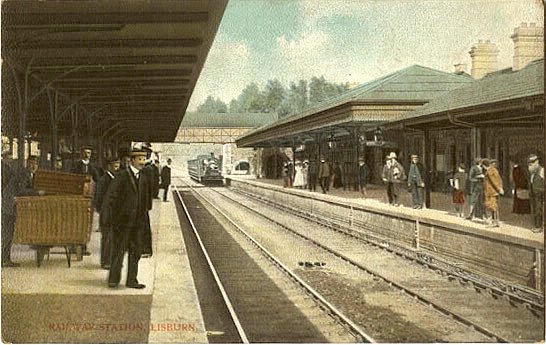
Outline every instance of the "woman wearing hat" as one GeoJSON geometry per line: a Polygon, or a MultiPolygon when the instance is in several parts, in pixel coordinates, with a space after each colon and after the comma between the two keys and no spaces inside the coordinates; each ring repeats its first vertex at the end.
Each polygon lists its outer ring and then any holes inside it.
{"type": "Polygon", "coordinates": [[[504,194],[503,186],[501,177],[496,167],[496,160],[483,159],[482,164],[486,171],[485,174],[484,184],[485,204],[486,211],[490,214],[489,218],[491,226],[499,227],[498,200],[500,195],[504,194]]]}
{"type": "Polygon", "coordinates": [[[452,196],[452,201],[455,206],[455,209],[458,216],[462,218],[464,214],[465,194],[468,175],[465,171],[466,167],[464,163],[460,163],[450,182],[453,189],[452,196]]]}
{"type": "Polygon", "coordinates": [[[295,175],[294,179],[293,186],[300,189],[304,188],[304,181],[302,169],[303,169],[302,164],[300,161],[296,161],[295,171],[295,175]]]}

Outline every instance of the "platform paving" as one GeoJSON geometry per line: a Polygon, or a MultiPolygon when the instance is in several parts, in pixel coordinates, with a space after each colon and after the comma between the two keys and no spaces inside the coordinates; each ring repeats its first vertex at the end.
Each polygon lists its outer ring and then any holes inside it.
{"type": "MultiPolygon", "coordinates": [[[[364,202],[364,204],[383,205],[394,212],[398,212],[397,209],[404,213],[409,209],[413,213],[431,216],[439,217],[459,223],[482,228],[486,228],[486,223],[480,220],[471,221],[457,217],[455,211],[454,206],[451,201],[451,194],[436,192],[431,192],[431,209],[413,210],[412,207],[411,194],[403,189],[400,196],[400,201],[401,207],[395,208],[388,205],[388,203],[385,186],[377,185],[369,185],[365,197],[357,190],[338,188],[340,189],[331,188],[326,195],[338,197],[351,200],[353,202],[364,202]]],[[[492,228],[492,231],[500,231],[503,229],[515,234],[535,239],[542,238],[543,243],[544,233],[535,234],[530,231],[533,226],[533,219],[531,214],[516,214],[512,213],[512,205],[513,199],[508,197],[504,197],[499,199],[500,228],[492,228]]],[[[283,186],[283,179],[253,179],[248,177],[232,176],[233,179],[247,180],[279,186],[283,186]]],[[[323,195],[320,186],[318,184],[316,192],[295,188],[287,188],[288,190],[301,191],[323,195]]],[[[468,215],[468,202],[465,206],[465,215],[468,215]]]]}
{"type": "MultiPolygon", "coordinates": [[[[207,339],[190,268],[172,199],[167,203],[155,199],[150,216],[153,232],[154,256],[140,261],[138,280],[147,285],[143,290],[129,289],[124,286],[126,272],[125,263],[120,288],[111,290],[107,286],[108,271],[100,269],[99,256],[100,233],[93,230],[88,248],[92,255],[80,261],[72,261],[72,266],[68,269],[65,254],[51,254],[49,260],[45,259],[40,268],[36,266],[35,251],[24,245],[13,245],[12,260],[21,263],[21,268],[2,268],[2,341],[11,343],[206,343],[207,339]]],[[[98,219],[96,215],[92,226],[97,227],[98,219]]],[[[52,252],[61,252],[63,248],[53,248],[52,252]]]]}

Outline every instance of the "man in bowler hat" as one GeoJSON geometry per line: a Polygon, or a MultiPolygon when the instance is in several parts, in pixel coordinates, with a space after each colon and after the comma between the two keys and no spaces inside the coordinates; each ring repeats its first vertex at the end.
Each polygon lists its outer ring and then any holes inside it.
{"type": "Polygon", "coordinates": [[[146,286],[138,282],[137,278],[138,272],[138,264],[141,256],[151,244],[146,242],[151,241],[149,234],[150,228],[148,212],[151,208],[152,199],[149,174],[141,173],[145,163],[147,151],[142,149],[134,149],[130,154],[130,162],[128,166],[119,172],[109,186],[102,209],[101,216],[105,217],[105,225],[112,227],[112,246],[108,286],[115,289],[120,282],[122,265],[125,252],[128,252],[128,266],[126,286],[130,288],[142,289],[146,286]]]}
{"type": "Polygon", "coordinates": [[[102,212],[102,207],[106,204],[103,202],[106,194],[112,181],[116,178],[116,174],[120,168],[120,159],[114,156],[107,158],[108,166],[106,172],[100,179],[97,186],[97,190],[95,196],[95,206],[98,213],[99,211],[99,223],[101,234],[100,253],[100,261],[102,269],[109,269],[110,267],[111,254],[112,228],[106,225],[104,216],[108,211],[102,212]]]}
{"type": "Polygon", "coordinates": [[[80,148],[80,160],[76,162],[71,172],[77,174],[82,174],[91,175],[94,182],[98,182],[99,174],[94,164],[89,161],[92,155],[92,146],[85,145],[80,148]]]}

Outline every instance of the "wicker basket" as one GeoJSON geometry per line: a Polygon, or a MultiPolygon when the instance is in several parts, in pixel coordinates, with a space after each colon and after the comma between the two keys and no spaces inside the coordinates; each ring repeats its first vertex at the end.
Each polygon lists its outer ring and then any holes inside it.
{"type": "Polygon", "coordinates": [[[37,190],[44,190],[48,194],[55,194],[64,195],[68,194],[75,195],[80,195],[91,198],[94,190],[93,181],[90,175],[84,175],[53,171],[45,170],[39,170],[35,173],[34,180],[34,188],[37,190]]]}
{"type": "Polygon", "coordinates": [[[16,197],[17,213],[15,228],[14,242],[19,244],[40,245],[60,246],[71,245],[84,245],[89,241],[91,233],[92,219],[93,214],[91,204],[91,199],[81,196],[63,195],[65,196],[42,196],[20,197],[16,197]]]}

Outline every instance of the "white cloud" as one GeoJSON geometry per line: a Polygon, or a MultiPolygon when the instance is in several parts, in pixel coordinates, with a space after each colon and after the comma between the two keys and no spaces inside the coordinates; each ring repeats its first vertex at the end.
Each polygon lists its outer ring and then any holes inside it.
{"type": "MultiPolygon", "coordinates": [[[[513,43],[510,36],[514,28],[522,22],[536,22],[538,26],[543,26],[542,7],[538,0],[446,0],[442,1],[392,0],[310,0],[298,2],[301,12],[295,13],[297,24],[287,24],[285,32],[268,35],[259,35],[260,39],[268,37],[267,46],[257,44],[253,29],[248,30],[247,45],[219,33],[212,48],[191,100],[189,108],[194,108],[205,100],[209,94],[228,102],[239,95],[242,89],[251,82],[256,82],[262,86],[270,79],[277,78],[286,86],[289,82],[323,75],[327,80],[335,82],[365,82],[414,64],[418,64],[447,71],[453,71],[453,63],[466,63],[468,72],[471,65],[469,51],[472,45],[480,39],[489,39],[499,47],[499,67],[510,66],[512,61],[513,43]]],[[[285,23],[280,17],[270,19],[282,27],[285,23]]]]}
{"type": "Polygon", "coordinates": [[[248,65],[251,64],[251,55],[248,48],[245,44],[238,42],[231,42],[225,41],[219,36],[215,41],[210,51],[189,103],[188,109],[193,110],[205,100],[210,95],[217,97],[227,103],[233,98],[237,97],[246,84],[252,80],[252,75],[248,65]]]}
{"type": "Polygon", "coordinates": [[[301,79],[308,79],[313,76],[326,75],[326,71],[331,71],[337,69],[338,62],[333,58],[336,54],[331,37],[323,31],[312,31],[299,37],[298,39],[290,40],[283,36],[277,38],[277,48],[276,52],[283,65],[283,75],[280,79],[286,82],[301,79]]]}
{"type": "Polygon", "coordinates": [[[365,14],[363,10],[366,4],[365,1],[359,0],[334,0],[324,1],[308,0],[301,2],[302,8],[302,17],[309,23],[313,23],[322,19],[332,16],[332,15],[348,17],[354,17],[365,14]]]}

